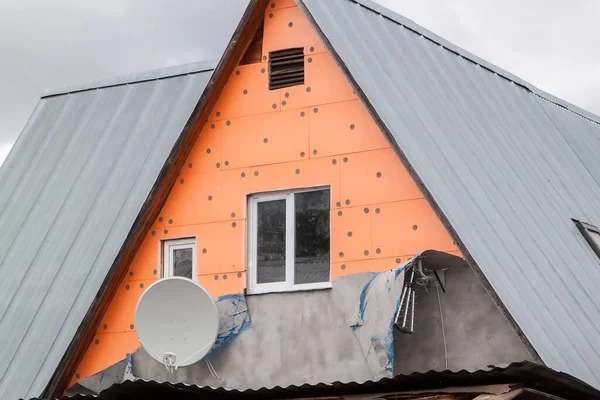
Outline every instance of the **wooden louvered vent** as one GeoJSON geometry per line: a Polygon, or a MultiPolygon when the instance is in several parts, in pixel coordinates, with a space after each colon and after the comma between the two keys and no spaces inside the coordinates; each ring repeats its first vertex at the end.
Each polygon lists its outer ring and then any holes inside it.
{"type": "Polygon", "coordinates": [[[304,59],[303,48],[294,48],[271,52],[269,55],[269,89],[271,90],[304,84],[304,59]]]}

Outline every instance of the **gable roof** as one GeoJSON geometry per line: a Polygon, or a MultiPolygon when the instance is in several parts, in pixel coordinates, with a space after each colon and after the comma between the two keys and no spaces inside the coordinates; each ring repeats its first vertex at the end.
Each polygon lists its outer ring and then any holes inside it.
{"type": "Polygon", "coordinates": [[[147,200],[172,150],[185,128],[212,73],[214,62],[205,62],[124,77],[48,92],[40,101],[0,171],[0,294],[0,399],[38,396],[50,380],[100,289],[147,200]]]}
{"type": "Polygon", "coordinates": [[[600,128],[597,117],[550,95],[453,45],[404,18],[367,0],[298,0],[383,130],[397,147],[397,151],[449,228],[471,265],[480,268],[506,308],[547,365],[572,374],[600,388],[600,270],[598,258],[581,236],[571,219],[575,218],[594,224],[600,224],[600,156],[600,128]]]}
{"type": "MultiPolygon", "coordinates": [[[[508,311],[548,365],[600,386],[597,370],[600,311],[593,301],[600,294],[598,260],[569,219],[575,217],[594,224],[600,217],[593,207],[600,196],[596,150],[599,118],[554,97],[452,45],[412,22],[366,0],[296,0],[312,22],[401,158],[450,231],[471,265],[482,271],[508,311]]],[[[186,152],[179,144],[186,134],[200,106],[210,111],[207,90],[219,93],[248,43],[268,1],[252,0],[210,81],[211,69],[203,64],[184,73],[166,72],[105,81],[46,93],[0,172],[0,231],[9,233],[0,237],[0,340],[10,343],[0,349],[0,397],[38,395],[52,376],[55,391],[59,362],[88,322],[87,317],[107,281],[120,279],[111,266],[127,247],[137,249],[129,237],[153,197],[165,201],[170,185],[161,195],[154,194],[166,169],[179,171],[172,158],[186,152]],[[100,143],[113,151],[99,151],[100,143]]]]}

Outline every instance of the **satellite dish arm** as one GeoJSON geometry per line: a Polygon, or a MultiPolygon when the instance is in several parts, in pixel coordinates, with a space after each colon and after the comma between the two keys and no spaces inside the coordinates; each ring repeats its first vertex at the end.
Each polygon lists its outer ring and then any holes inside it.
{"type": "Polygon", "coordinates": [[[197,351],[181,362],[179,364],[175,365],[175,369],[176,371],[179,366],[179,365],[183,364],[187,361],[195,356],[199,353],[203,351],[208,347],[213,345],[215,343],[214,339],[213,341],[207,344],[202,347],[197,351]]]}

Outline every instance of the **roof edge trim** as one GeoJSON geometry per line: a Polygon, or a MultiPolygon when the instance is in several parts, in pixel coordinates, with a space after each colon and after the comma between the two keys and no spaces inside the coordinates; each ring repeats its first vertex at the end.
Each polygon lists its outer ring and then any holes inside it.
{"type": "Polygon", "coordinates": [[[484,60],[464,49],[452,43],[411,20],[385,7],[378,4],[371,0],[348,0],[366,8],[420,35],[450,51],[522,87],[540,97],[595,123],[600,124],[600,116],[585,110],[563,99],[557,97],[536,87],[532,84],[503,69],[502,68],[484,60]]]}
{"type": "Polygon", "coordinates": [[[107,78],[81,84],[69,85],[61,88],[45,90],[40,98],[45,98],[53,96],[62,95],[78,92],[129,84],[161,79],[190,74],[214,70],[217,64],[217,60],[207,60],[203,61],[173,66],[130,74],[107,78]]]}

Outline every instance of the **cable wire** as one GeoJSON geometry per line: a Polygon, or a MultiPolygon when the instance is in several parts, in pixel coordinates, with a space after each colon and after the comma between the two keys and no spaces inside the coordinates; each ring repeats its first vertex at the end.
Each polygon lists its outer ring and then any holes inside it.
{"type": "Polygon", "coordinates": [[[210,360],[206,360],[207,368],[208,366],[209,371],[213,377],[219,381],[223,380],[221,378],[216,371],[210,360]]]}
{"type": "Polygon", "coordinates": [[[445,368],[447,371],[448,367],[448,359],[447,346],[444,327],[444,321],[442,307],[441,302],[441,298],[439,292],[439,285],[436,284],[436,288],[440,313],[441,325],[443,339],[445,358],[445,368]]]}

